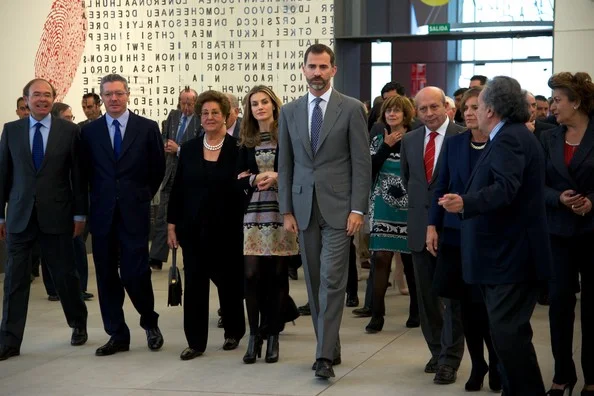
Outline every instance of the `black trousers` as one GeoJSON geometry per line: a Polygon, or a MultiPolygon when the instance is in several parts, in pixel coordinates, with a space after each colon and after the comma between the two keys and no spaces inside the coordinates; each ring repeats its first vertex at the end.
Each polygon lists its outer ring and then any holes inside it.
{"type": "Polygon", "coordinates": [[[5,273],[2,322],[0,330],[0,344],[20,348],[22,342],[27,314],[31,280],[31,254],[34,244],[38,241],[42,255],[52,278],[69,326],[73,328],[78,327],[86,327],[87,319],[87,309],[81,295],[79,278],[75,269],[72,233],[62,234],[46,234],[40,231],[37,220],[36,210],[34,208],[28,225],[22,233],[9,233],[7,238],[8,260],[5,273]]]}
{"type": "Polygon", "coordinates": [[[124,343],[130,343],[130,332],[125,320],[123,306],[126,291],[135,308],[140,315],[140,325],[144,330],[158,327],[158,315],[154,310],[154,297],[151,279],[151,272],[148,262],[148,234],[130,234],[123,225],[117,207],[116,208],[110,231],[106,236],[93,235],[92,242],[99,297],[99,302],[105,331],[114,340],[124,343]],[[118,272],[118,261],[120,266],[118,272]]]}
{"type": "Polygon", "coordinates": [[[243,272],[242,237],[240,232],[238,238],[222,238],[221,233],[205,230],[194,236],[187,236],[180,243],[183,250],[184,274],[184,330],[189,347],[201,351],[205,351],[208,339],[210,280],[217,286],[221,309],[224,316],[224,337],[240,340],[246,332],[243,301],[243,272]]]}
{"type": "Polygon", "coordinates": [[[503,394],[510,396],[545,396],[545,389],[532,340],[533,333],[530,322],[539,292],[539,286],[535,283],[524,283],[522,284],[480,285],[489,318],[492,342],[499,359],[502,378],[503,394]]]}
{"type": "Polygon", "coordinates": [[[586,234],[567,238],[551,235],[550,239],[552,251],[554,276],[550,282],[549,289],[550,308],[549,312],[552,350],[555,362],[555,372],[553,381],[558,384],[574,383],[577,379],[576,368],[573,359],[573,339],[576,299],[576,293],[580,291],[579,279],[581,275],[581,321],[582,339],[581,358],[585,384],[594,386],[594,341],[592,337],[594,333],[594,252],[590,245],[594,239],[594,233],[590,232],[586,234]]]}

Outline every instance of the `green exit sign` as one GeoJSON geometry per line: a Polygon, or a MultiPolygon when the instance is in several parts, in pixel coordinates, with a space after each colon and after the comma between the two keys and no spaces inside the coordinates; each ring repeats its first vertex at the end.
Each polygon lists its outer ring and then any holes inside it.
{"type": "Polygon", "coordinates": [[[429,30],[429,34],[433,34],[446,33],[450,32],[450,25],[449,23],[446,23],[442,24],[429,24],[428,26],[429,30]]]}

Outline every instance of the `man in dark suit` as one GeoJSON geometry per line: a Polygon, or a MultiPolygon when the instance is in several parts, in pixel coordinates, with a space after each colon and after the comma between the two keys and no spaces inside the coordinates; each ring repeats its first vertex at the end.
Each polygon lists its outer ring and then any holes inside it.
{"type": "Polygon", "coordinates": [[[81,127],[101,117],[102,116],[101,107],[101,101],[100,96],[93,92],[89,92],[91,93],[84,94],[82,98],[82,108],[85,115],[87,119],[77,124],[81,127]]]}
{"type": "Polygon", "coordinates": [[[0,239],[7,239],[8,259],[4,282],[3,316],[0,331],[0,361],[19,354],[24,332],[30,290],[31,254],[34,243],[39,240],[41,251],[54,283],[69,326],[73,329],[71,345],[83,345],[87,340],[87,309],[82,299],[79,280],[74,264],[72,238],[78,236],[83,231],[87,209],[87,192],[83,181],[80,163],[80,146],[79,127],[68,121],[51,117],[50,113],[56,94],[50,83],[43,79],[34,79],[25,86],[23,95],[30,110],[30,116],[5,125],[0,144],[0,239]],[[9,207],[5,216],[6,203],[9,207]]]}
{"type": "Polygon", "coordinates": [[[424,125],[406,134],[402,140],[401,151],[401,162],[402,176],[409,198],[407,230],[408,247],[411,251],[417,286],[421,327],[432,357],[426,365],[425,372],[435,373],[434,382],[438,384],[450,384],[454,382],[464,351],[464,341],[459,300],[441,299],[433,289],[433,280],[437,259],[426,250],[426,233],[428,222],[428,210],[437,182],[441,161],[441,149],[444,139],[465,130],[447,118],[445,93],[437,87],[425,87],[414,97],[418,116],[424,125]]]}
{"type": "Polygon", "coordinates": [[[333,365],[341,363],[339,332],[347,282],[351,237],[362,227],[364,214],[367,210],[371,180],[371,160],[363,106],[358,100],[341,94],[331,87],[330,81],[336,72],[335,57],[332,49],[322,44],[314,44],[305,51],[303,73],[309,86],[309,93],[282,107],[279,120],[279,207],[284,216],[284,226],[287,231],[298,232],[312,319],[317,340],[316,361],[313,366],[316,376],[322,378],[334,377],[333,365]]]}
{"type": "Polygon", "coordinates": [[[100,93],[106,108],[106,115],[82,128],[82,139],[90,182],[90,222],[100,305],[104,327],[111,340],[96,350],[97,357],[129,350],[130,332],[124,318],[123,305],[126,290],[135,308],[141,314],[140,325],[146,331],[148,346],[151,350],[158,350],[163,344],[163,338],[158,327],[158,315],[154,310],[154,297],[151,280],[151,272],[148,261],[148,242],[150,223],[150,204],[162,181],[165,171],[165,161],[163,143],[158,126],[155,122],[136,115],[127,109],[129,90],[126,79],[116,73],[101,78],[100,93]],[[118,261],[120,266],[118,275],[118,261]]]}
{"type": "Polygon", "coordinates": [[[525,124],[528,129],[532,132],[539,140],[544,130],[552,129],[556,127],[556,125],[551,124],[537,118],[538,107],[537,102],[534,95],[527,91],[522,91],[525,93],[525,97],[528,104],[530,115],[530,119],[525,124]]]}
{"type": "Polygon", "coordinates": [[[549,277],[551,270],[551,254],[546,217],[544,194],[544,158],[541,145],[524,124],[530,117],[524,94],[518,82],[512,78],[499,76],[490,81],[479,96],[477,116],[481,132],[490,137],[490,142],[476,165],[462,194],[447,194],[438,202],[449,212],[462,214],[461,238],[464,280],[469,284],[480,284],[487,308],[493,344],[500,360],[500,369],[502,373],[504,394],[541,396],[546,394],[532,341],[532,330],[530,322],[539,291],[538,282],[549,277]]]}
{"type": "Polygon", "coordinates": [[[234,95],[229,93],[225,93],[230,102],[231,106],[230,112],[226,122],[227,129],[227,133],[237,139],[239,139],[240,131],[240,126],[242,121],[242,117],[239,117],[240,111],[240,106],[238,98],[234,95]]]}
{"type": "Polygon", "coordinates": [[[167,244],[167,207],[169,202],[169,198],[177,167],[179,153],[181,149],[182,144],[194,138],[199,134],[201,126],[199,117],[194,116],[194,107],[198,93],[194,90],[187,87],[180,92],[179,101],[180,110],[175,110],[171,111],[165,123],[167,129],[163,131],[164,148],[166,155],[166,165],[165,176],[161,185],[160,195],[160,199],[154,226],[154,234],[149,255],[150,259],[149,263],[152,269],[161,270],[163,263],[167,261],[169,253],[169,248],[167,244]]]}

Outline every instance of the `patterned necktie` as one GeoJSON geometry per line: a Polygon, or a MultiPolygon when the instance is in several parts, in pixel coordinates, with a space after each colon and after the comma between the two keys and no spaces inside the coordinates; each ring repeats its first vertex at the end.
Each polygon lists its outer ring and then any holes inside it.
{"type": "Polygon", "coordinates": [[[184,115],[181,117],[181,121],[180,126],[178,130],[176,138],[176,142],[179,144],[180,143],[184,133],[187,120],[187,117],[188,116],[184,115]]]}
{"type": "Polygon", "coordinates": [[[113,146],[115,158],[117,160],[119,156],[121,151],[122,137],[121,133],[120,124],[118,120],[114,120],[112,125],[115,127],[115,130],[113,142],[113,146]]]}
{"type": "Polygon", "coordinates": [[[312,113],[311,124],[311,135],[310,139],[312,152],[315,156],[318,146],[318,143],[320,135],[322,123],[323,123],[323,117],[322,110],[319,104],[323,99],[318,97],[314,99],[315,105],[312,113]]]}
{"type": "Polygon", "coordinates": [[[44,157],[44,153],[43,140],[42,136],[41,131],[42,124],[38,122],[35,125],[36,129],[34,135],[32,147],[32,157],[35,169],[39,170],[43,161],[44,157]]]}
{"type": "Polygon", "coordinates": [[[427,182],[429,183],[432,177],[433,173],[434,162],[435,154],[435,139],[438,133],[434,131],[430,133],[429,141],[425,149],[424,160],[425,171],[426,177],[427,182]]]}

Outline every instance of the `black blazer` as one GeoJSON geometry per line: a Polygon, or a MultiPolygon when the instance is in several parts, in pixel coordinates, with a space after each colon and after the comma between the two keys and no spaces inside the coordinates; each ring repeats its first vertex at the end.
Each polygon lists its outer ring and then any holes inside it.
{"type": "Polygon", "coordinates": [[[484,150],[471,174],[465,191],[462,196],[464,204],[461,231],[461,243],[464,281],[471,284],[502,284],[519,283],[549,278],[552,266],[549,234],[547,230],[546,213],[544,197],[544,157],[541,146],[536,138],[522,123],[506,123],[493,140],[484,150]]]}
{"type": "Polygon", "coordinates": [[[183,144],[181,150],[176,173],[169,201],[167,221],[171,224],[175,224],[177,237],[181,244],[188,243],[195,243],[202,232],[207,231],[211,234],[219,233],[222,241],[232,238],[242,238],[242,225],[243,221],[242,202],[242,191],[238,188],[236,168],[239,148],[235,139],[227,134],[214,170],[210,176],[205,172],[204,165],[203,143],[202,139],[193,139],[183,144]]]}
{"type": "Polygon", "coordinates": [[[594,117],[591,118],[584,136],[568,167],[565,165],[564,152],[566,126],[560,126],[549,132],[542,135],[541,140],[545,154],[546,178],[545,195],[549,232],[555,235],[567,237],[581,234],[594,230],[594,221],[593,210],[584,216],[577,215],[560,203],[559,198],[561,193],[566,190],[574,190],[586,196],[594,203],[594,117]]]}
{"type": "Polygon", "coordinates": [[[535,124],[535,128],[533,132],[536,137],[540,140],[541,139],[541,135],[543,135],[543,132],[546,131],[556,128],[556,125],[555,125],[545,122],[536,119],[535,124]]]}

